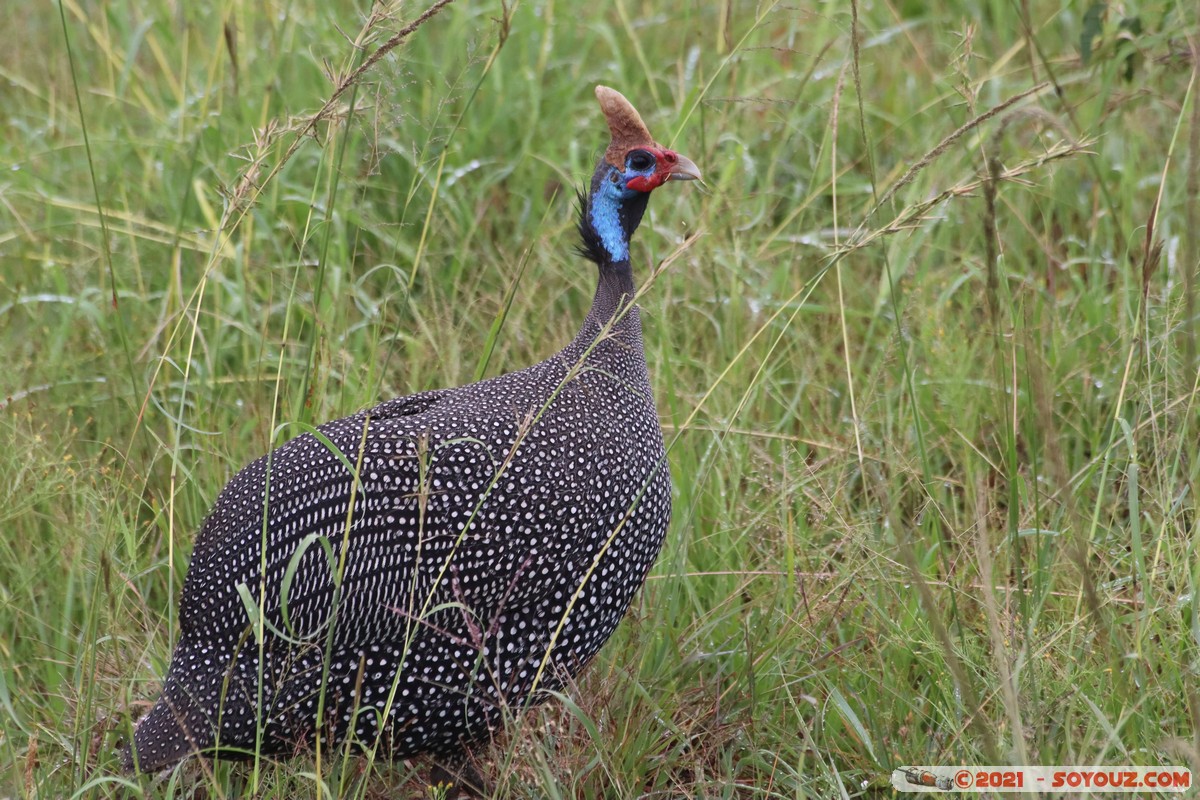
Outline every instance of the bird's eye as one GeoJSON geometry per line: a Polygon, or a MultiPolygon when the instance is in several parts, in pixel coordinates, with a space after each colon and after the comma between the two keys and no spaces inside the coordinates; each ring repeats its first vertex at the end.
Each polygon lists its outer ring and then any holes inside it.
{"type": "Polygon", "coordinates": [[[654,165],[655,161],[654,157],[649,153],[642,150],[638,150],[629,155],[628,161],[629,167],[635,170],[642,171],[650,168],[654,165]]]}

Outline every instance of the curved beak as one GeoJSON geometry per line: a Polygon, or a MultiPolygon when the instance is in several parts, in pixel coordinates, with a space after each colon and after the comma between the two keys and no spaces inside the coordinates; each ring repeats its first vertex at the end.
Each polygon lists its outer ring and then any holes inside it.
{"type": "Polygon", "coordinates": [[[671,181],[688,180],[701,180],[701,174],[696,164],[686,157],[680,154],[676,154],[676,159],[674,163],[668,171],[667,180],[671,181]]]}

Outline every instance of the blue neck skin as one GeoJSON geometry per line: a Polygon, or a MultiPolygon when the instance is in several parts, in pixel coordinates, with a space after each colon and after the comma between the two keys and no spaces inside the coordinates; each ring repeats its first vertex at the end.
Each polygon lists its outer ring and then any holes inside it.
{"type": "MultiPolygon", "coordinates": [[[[586,201],[583,205],[579,228],[583,239],[582,253],[597,264],[599,273],[595,298],[581,337],[588,340],[595,334],[595,329],[611,320],[634,296],[636,291],[631,268],[629,243],[646,209],[649,193],[629,188],[626,182],[638,176],[645,177],[653,171],[638,172],[627,166],[624,172],[602,160],[592,179],[586,201]]],[[[636,309],[630,309],[622,318],[619,328],[632,330],[640,340],[640,325],[636,309]]]]}
{"type": "MultiPolygon", "coordinates": [[[[621,211],[624,203],[638,193],[625,187],[623,179],[615,183],[606,177],[592,195],[589,204],[589,221],[599,237],[603,247],[608,255],[610,263],[629,262],[629,242],[632,231],[627,232],[622,224],[621,211]]],[[[617,174],[615,168],[611,174],[617,174]]]]}
{"type": "Polygon", "coordinates": [[[603,161],[592,183],[592,192],[588,202],[587,221],[599,239],[606,256],[604,260],[613,265],[629,263],[629,242],[641,219],[646,207],[648,193],[629,188],[627,182],[636,177],[647,177],[653,174],[653,168],[640,172],[627,167],[623,172],[603,161]]]}

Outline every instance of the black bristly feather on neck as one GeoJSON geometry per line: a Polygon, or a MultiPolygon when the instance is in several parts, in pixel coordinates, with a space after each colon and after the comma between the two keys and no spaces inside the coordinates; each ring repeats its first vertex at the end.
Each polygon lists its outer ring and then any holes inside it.
{"type": "MultiPolygon", "coordinates": [[[[582,241],[575,249],[578,254],[600,266],[602,270],[614,262],[603,242],[599,232],[595,230],[591,220],[591,195],[577,189],[578,215],[577,227],[582,241]]],[[[623,199],[618,208],[618,219],[627,249],[645,213],[649,198],[649,192],[635,192],[623,199]]],[[[593,195],[602,179],[599,172],[591,184],[593,195]]]]}
{"type": "Polygon", "coordinates": [[[594,229],[589,218],[589,199],[588,194],[581,188],[577,191],[578,207],[578,217],[577,228],[582,241],[575,248],[577,254],[600,266],[609,261],[609,256],[602,243],[598,233],[594,229]]]}

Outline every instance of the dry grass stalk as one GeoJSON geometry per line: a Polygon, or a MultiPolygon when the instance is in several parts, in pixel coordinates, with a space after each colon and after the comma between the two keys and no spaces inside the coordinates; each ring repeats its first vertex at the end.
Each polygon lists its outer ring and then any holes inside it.
{"type": "MultiPolygon", "coordinates": [[[[905,207],[889,222],[864,234],[858,234],[833,251],[833,258],[839,258],[869,246],[883,237],[918,227],[932,210],[953,198],[972,195],[980,189],[991,178],[981,177],[954,185],[921,202],[905,207]]],[[[1009,181],[1025,183],[1023,177],[1036,171],[1049,163],[1089,153],[1088,147],[1091,143],[1091,139],[1078,142],[1059,142],[1042,153],[1023,161],[1012,167],[1001,170],[995,177],[995,181],[1009,181]]],[[[889,195],[895,193],[889,190],[889,195]]]]}
{"type": "MultiPolygon", "coordinates": [[[[349,111],[339,112],[339,104],[344,94],[359,83],[365,74],[384,57],[402,43],[412,34],[455,0],[438,0],[419,16],[390,37],[364,60],[362,64],[344,77],[337,79],[335,89],[317,112],[300,120],[294,125],[279,129],[277,133],[294,132],[295,136],[283,155],[270,170],[261,184],[255,182],[259,171],[260,160],[256,159],[253,167],[244,174],[233,194],[236,197],[252,201],[298,150],[305,138],[316,131],[317,126],[322,122],[349,111]]],[[[356,49],[363,47],[379,24],[391,16],[389,11],[377,8],[371,15],[353,44],[356,49]]],[[[274,142],[275,135],[268,134],[255,143],[260,151],[274,142]]]]}
{"type": "Polygon", "coordinates": [[[943,154],[951,146],[965,135],[985,122],[1001,114],[1015,104],[1028,97],[1038,94],[1049,87],[1049,82],[1043,82],[1013,96],[987,111],[968,121],[944,138],[906,171],[899,180],[888,189],[868,214],[867,221],[901,189],[912,181],[917,174],[943,154]]]}

